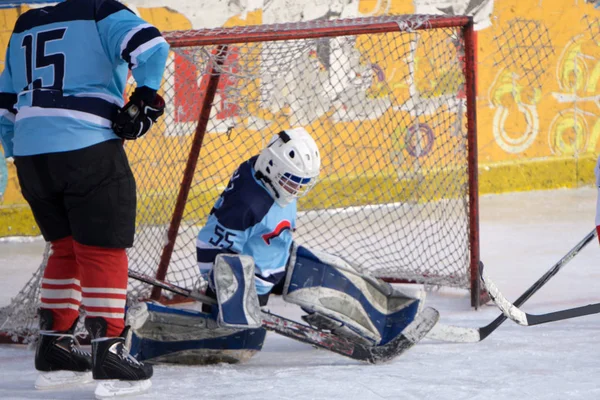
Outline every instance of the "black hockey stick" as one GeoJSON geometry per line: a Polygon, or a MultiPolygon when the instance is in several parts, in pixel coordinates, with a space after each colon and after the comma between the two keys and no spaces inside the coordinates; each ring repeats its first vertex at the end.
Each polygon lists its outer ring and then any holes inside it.
{"type": "MultiPolygon", "coordinates": [[[[469,328],[439,324],[428,334],[428,338],[452,342],[473,343],[481,341],[487,337],[501,325],[508,317],[503,313],[488,325],[478,328],[469,328]]],[[[542,287],[555,275],[588,244],[598,235],[595,228],[588,234],[581,241],[564,256],[549,270],[520,296],[514,303],[515,308],[521,306],[534,294],[542,287]]]]}
{"type": "Polygon", "coordinates": [[[518,307],[511,303],[505,298],[490,278],[482,271],[482,279],[490,297],[502,312],[505,316],[521,325],[526,326],[536,325],[593,314],[600,313],[600,303],[589,304],[589,305],[573,308],[542,314],[529,314],[520,310],[518,307]]]}
{"type": "MultiPolygon", "coordinates": [[[[404,330],[401,334],[384,345],[374,346],[369,346],[332,333],[328,331],[320,330],[311,327],[262,310],[262,321],[263,327],[286,337],[309,344],[322,349],[328,350],[353,359],[367,362],[372,364],[376,364],[388,361],[400,355],[421,340],[433,327],[439,319],[439,313],[434,308],[425,308],[404,330]]],[[[207,304],[216,304],[215,300],[206,296],[130,270],[129,277],[140,281],[207,304]]]]}

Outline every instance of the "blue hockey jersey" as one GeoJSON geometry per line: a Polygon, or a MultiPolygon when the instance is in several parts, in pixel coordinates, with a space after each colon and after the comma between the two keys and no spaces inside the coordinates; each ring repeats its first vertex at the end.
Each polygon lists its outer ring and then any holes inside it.
{"type": "Polygon", "coordinates": [[[200,271],[203,275],[209,272],[218,253],[233,253],[253,256],[255,263],[256,290],[259,295],[266,294],[285,276],[285,269],[293,239],[292,232],[296,227],[297,204],[295,199],[284,208],[278,205],[260,181],[255,178],[254,166],[257,155],[239,166],[232,176],[227,187],[215,204],[205,226],[200,231],[197,238],[197,258],[200,271]]]}
{"type": "Polygon", "coordinates": [[[7,48],[5,66],[0,79],[0,136],[6,156],[30,155],[75,150],[117,138],[111,128],[111,122],[118,109],[123,106],[123,96],[129,67],[138,85],[158,90],[164,71],[169,47],[158,30],[138,17],[124,5],[114,0],[68,0],[53,6],[29,10],[18,18],[7,48]]]}

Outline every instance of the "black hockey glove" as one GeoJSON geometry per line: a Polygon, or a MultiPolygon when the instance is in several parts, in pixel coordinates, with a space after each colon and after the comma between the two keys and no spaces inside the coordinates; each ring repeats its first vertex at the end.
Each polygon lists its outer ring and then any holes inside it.
{"type": "Polygon", "coordinates": [[[142,86],[135,89],[128,102],[125,106],[118,110],[117,114],[113,121],[112,128],[117,135],[122,138],[128,140],[134,140],[144,135],[164,112],[165,104],[164,99],[152,89],[142,86]]]}

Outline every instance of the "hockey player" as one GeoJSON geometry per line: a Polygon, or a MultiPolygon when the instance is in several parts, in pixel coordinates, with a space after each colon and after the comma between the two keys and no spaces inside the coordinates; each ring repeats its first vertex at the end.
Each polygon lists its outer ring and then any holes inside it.
{"type": "Polygon", "coordinates": [[[158,30],[138,17],[124,5],[114,0],[67,0],[56,5],[30,10],[18,17],[7,49],[5,67],[0,78],[0,136],[6,157],[14,157],[22,192],[46,241],[51,243],[52,250],[42,279],[39,339],[34,364],[41,373],[35,385],[40,388],[79,383],[90,377],[101,380],[96,391],[97,397],[112,395],[110,381],[116,379],[130,382],[133,392],[149,387],[152,368],[132,358],[124,344],[124,308],[126,299],[128,261],[125,249],[133,245],[136,208],[135,182],[121,141],[142,137],[164,111],[164,100],[157,94],[168,54],[168,46],[158,30]],[[78,318],[80,305],[85,306],[85,325],[92,338],[92,355],[79,349],[73,334],[78,318]],[[129,68],[138,86],[124,106],[122,98],[129,68]]]}
{"type": "MultiPolygon", "coordinates": [[[[242,319],[254,320],[254,324],[248,325],[222,321],[217,325],[217,309],[205,304],[203,308],[204,313],[192,313],[188,310],[167,309],[158,304],[141,305],[129,311],[128,316],[134,329],[132,352],[142,359],[152,358],[156,361],[177,362],[188,359],[187,363],[204,364],[212,360],[216,362],[243,362],[262,347],[266,332],[260,326],[259,305],[266,305],[268,296],[277,284],[276,292],[281,293],[292,242],[291,232],[296,226],[296,199],[306,194],[315,185],[320,167],[320,156],[315,142],[302,127],[284,131],[275,136],[267,148],[259,155],[251,158],[240,165],[231,178],[228,185],[214,206],[206,224],[198,234],[196,254],[201,275],[207,280],[219,254],[233,254],[250,256],[238,264],[245,269],[244,290],[251,293],[241,297],[248,299],[246,304],[228,303],[232,310],[230,314],[247,311],[242,319]],[[173,321],[171,325],[189,326],[188,333],[199,325],[213,327],[192,337],[181,338],[168,324],[157,330],[150,320],[173,321]],[[169,332],[170,339],[160,336],[162,332],[169,332]],[[223,354],[222,347],[227,347],[228,353],[223,354]],[[149,318],[150,313],[161,317],[149,318]],[[218,342],[205,341],[207,337],[218,342]],[[256,279],[252,278],[256,267],[256,279]]],[[[207,293],[216,298],[215,291],[210,287],[207,293]]],[[[222,280],[212,279],[217,284],[222,280]]]]}
{"type": "Polygon", "coordinates": [[[316,143],[304,128],[286,129],[274,136],[265,149],[239,166],[213,208],[206,224],[199,232],[197,240],[197,258],[200,271],[210,283],[207,293],[218,300],[218,320],[221,326],[252,327],[260,326],[259,306],[266,305],[270,293],[281,293],[285,301],[301,306],[307,313],[303,318],[311,325],[373,345],[385,344],[396,336],[414,319],[419,307],[420,300],[403,295],[384,282],[362,274],[342,258],[307,248],[294,242],[292,232],[296,227],[297,199],[307,194],[315,184],[320,170],[321,159],[316,143]],[[233,262],[238,255],[241,262],[233,262]],[[253,302],[257,295],[259,305],[253,302]]]}

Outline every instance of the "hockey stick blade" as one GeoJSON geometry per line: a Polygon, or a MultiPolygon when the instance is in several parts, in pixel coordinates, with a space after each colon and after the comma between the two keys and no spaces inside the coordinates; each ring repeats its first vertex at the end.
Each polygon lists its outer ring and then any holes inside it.
{"type": "MultiPolygon", "coordinates": [[[[406,327],[402,333],[385,345],[375,346],[368,346],[334,334],[330,332],[316,329],[311,327],[269,312],[262,311],[262,323],[265,328],[286,337],[357,360],[373,364],[377,364],[388,361],[400,355],[420,341],[435,325],[440,317],[437,310],[428,307],[418,314],[412,322],[406,327]]],[[[129,270],[129,277],[140,281],[207,304],[216,304],[215,300],[209,297],[169,283],[129,270]]]]}
{"type": "Polygon", "coordinates": [[[490,297],[502,312],[505,316],[521,325],[526,326],[536,325],[593,314],[600,313],[600,303],[596,303],[574,308],[568,309],[542,314],[529,314],[523,311],[506,299],[486,273],[482,271],[482,279],[490,297]]]}
{"type": "MultiPolygon", "coordinates": [[[[469,328],[449,325],[437,324],[426,337],[437,340],[460,343],[475,343],[484,340],[502,324],[508,318],[503,312],[497,318],[487,325],[479,328],[469,328]]],[[[514,303],[515,308],[522,305],[554,276],[587,245],[596,237],[597,233],[596,229],[592,229],[592,231],[588,234],[539,279],[522,294],[514,303]]]]}

